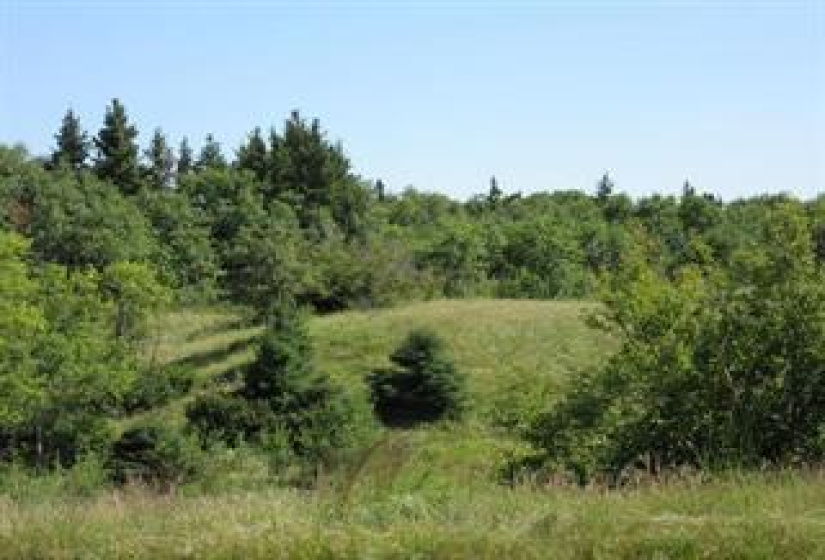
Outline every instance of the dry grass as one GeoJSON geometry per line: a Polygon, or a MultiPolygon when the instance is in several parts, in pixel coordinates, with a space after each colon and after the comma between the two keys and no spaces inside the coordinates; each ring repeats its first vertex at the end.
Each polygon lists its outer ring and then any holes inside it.
{"type": "Polygon", "coordinates": [[[735,478],[697,486],[687,484],[646,488],[625,494],[582,490],[505,489],[472,485],[436,491],[370,493],[357,495],[344,504],[333,491],[308,495],[288,490],[269,490],[247,494],[212,497],[158,497],[138,491],[111,494],[94,499],[56,503],[22,504],[0,501],[0,558],[119,558],[142,559],[197,558],[455,558],[666,559],[825,558],[825,485],[820,477],[784,476],[735,478]]]}

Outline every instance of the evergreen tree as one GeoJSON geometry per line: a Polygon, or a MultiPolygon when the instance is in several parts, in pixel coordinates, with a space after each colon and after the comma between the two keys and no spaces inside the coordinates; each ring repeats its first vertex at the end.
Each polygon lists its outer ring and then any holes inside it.
{"type": "Polygon", "coordinates": [[[503,193],[498,184],[498,182],[495,176],[492,176],[490,180],[490,187],[487,199],[487,202],[491,205],[496,205],[501,199],[503,193]]]}
{"type": "Polygon", "coordinates": [[[303,321],[293,303],[286,299],[281,302],[274,302],[274,308],[268,312],[268,328],[262,340],[255,361],[244,371],[242,395],[249,400],[257,400],[261,399],[273,401],[274,407],[281,410],[291,409],[292,405],[285,400],[295,400],[290,394],[311,377],[313,372],[311,344],[303,321]]]}
{"type": "Polygon", "coordinates": [[[378,179],[375,184],[375,190],[377,198],[379,202],[384,202],[386,197],[386,188],[384,182],[380,179],[378,179]]]}
{"type": "Polygon", "coordinates": [[[226,161],[221,149],[220,143],[216,141],[213,135],[209,132],[206,136],[204,145],[201,150],[195,168],[199,171],[206,169],[223,169],[227,167],[226,161]]]}
{"type": "Polygon", "coordinates": [[[384,424],[395,426],[406,426],[443,419],[459,419],[464,412],[466,403],[465,378],[456,369],[448,355],[442,339],[432,332],[424,329],[413,330],[390,358],[396,368],[375,370],[367,378],[375,411],[384,424]]]}
{"type": "Polygon", "coordinates": [[[224,397],[201,397],[186,412],[190,420],[203,435],[219,435],[230,443],[237,441],[238,437],[257,438],[268,433],[278,432],[286,436],[293,451],[300,456],[318,459],[327,452],[340,447],[346,440],[352,412],[347,401],[326,375],[319,373],[313,365],[311,344],[304,320],[291,301],[274,302],[269,315],[267,330],[264,334],[255,360],[244,370],[242,387],[235,394],[224,397]]]}
{"type": "Polygon", "coordinates": [[[165,137],[159,128],[155,130],[149,148],[145,151],[145,155],[149,162],[146,172],[150,185],[154,188],[160,190],[169,187],[172,178],[174,165],[174,156],[171,149],[168,145],[165,137]]]}
{"type": "Polygon", "coordinates": [[[139,150],[136,141],[138,133],[136,128],[129,123],[124,106],[118,99],[113,99],[111,105],[106,112],[103,126],[94,140],[98,153],[95,163],[95,169],[99,177],[116,185],[124,194],[131,195],[138,193],[141,184],[138,157],[139,150]]]}
{"type": "MultiPolygon", "coordinates": [[[[340,145],[333,145],[329,143],[321,129],[319,121],[315,119],[309,123],[301,117],[297,111],[293,111],[290,118],[286,123],[283,136],[275,138],[273,158],[275,172],[273,178],[274,194],[295,206],[302,228],[323,238],[322,208],[329,206],[336,188],[347,189],[355,182],[350,173],[350,164],[340,145]]],[[[358,221],[347,215],[346,220],[352,223],[358,221]]]]}
{"type": "Polygon", "coordinates": [[[250,134],[246,143],[242,145],[238,151],[237,164],[237,168],[252,171],[259,181],[265,181],[268,171],[268,160],[267,147],[266,143],[262,137],[260,128],[256,127],[252,133],[250,134]]]}
{"type": "Polygon", "coordinates": [[[683,184],[682,195],[683,199],[693,197],[697,195],[695,189],[688,179],[685,179],[683,184]]]}
{"type": "Polygon", "coordinates": [[[184,136],[180,144],[179,151],[179,155],[177,163],[176,176],[178,178],[184,177],[192,171],[194,163],[193,162],[193,155],[191,147],[189,145],[187,137],[184,136]]]}
{"type": "Polygon", "coordinates": [[[609,173],[605,172],[602,177],[597,184],[597,198],[601,203],[605,203],[610,197],[613,193],[614,187],[614,181],[610,178],[609,173]]]}
{"type": "Polygon", "coordinates": [[[55,136],[57,146],[51,157],[52,164],[56,166],[64,165],[76,170],[80,170],[85,166],[89,153],[89,141],[86,132],[82,129],[79,119],[75,114],[71,108],[66,113],[64,117],[59,131],[55,136]]]}

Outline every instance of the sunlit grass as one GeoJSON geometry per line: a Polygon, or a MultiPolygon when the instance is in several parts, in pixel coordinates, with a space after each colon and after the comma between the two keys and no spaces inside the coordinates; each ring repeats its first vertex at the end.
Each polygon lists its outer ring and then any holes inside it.
{"type": "MultiPolygon", "coordinates": [[[[386,310],[352,312],[313,318],[309,324],[318,366],[358,398],[365,398],[364,374],[387,363],[388,356],[412,328],[431,327],[444,337],[458,368],[467,373],[474,413],[461,424],[379,433],[377,441],[335,470],[318,472],[310,489],[281,488],[266,456],[241,453],[207,457],[209,479],[161,496],[139,488],[91,491],[81,472],[32,481],[21,475],[15,499],[0,497],[0,558],[127,558],[134,559],[323,558],[666,559],[711,558],[718,559],[825,558],[825,479],[821,473],[727,474],[648,485],[632,489],[578,488],[537,483],[505,486],[498,476],[508,457],[524,450],[524,444],[499,426],[500,420],[545,406],[565,383],[574,383],[577,372],[596,366],[616,346],[606,334],[588,328],[584,319],[594,306],[579,302],[469,300],[419,303],[386,310]],[[78,499],[67,487],[97,497],[78,499]]],[[[196,393],[213,389],[223,376],[251,361],[262,327],[248,324],[241,312],[229,310],[183,310],[158,319],[146,352],[147,360],[160,364],[187,364],[196,370],[196,393]]],[[[149,414],[167,423],[180,423],[191,394],[149,414]]]]}
{"type": "Polygon", "coordinates": [[[825,484],[820,476],[791,475],[738,477],[697,485],[685,483],[609,493],[592,490],[517,488],[473,485],[416,491],[357,492],[344,502],[335,488],[308,494],[294,490],[268,489],[260,492],[208,497],[155,496],[136,490],[76,501],[23,504],[0,500],[0,558],[253,558],[567,558],[822,558],[825,553],[825,484]]]}

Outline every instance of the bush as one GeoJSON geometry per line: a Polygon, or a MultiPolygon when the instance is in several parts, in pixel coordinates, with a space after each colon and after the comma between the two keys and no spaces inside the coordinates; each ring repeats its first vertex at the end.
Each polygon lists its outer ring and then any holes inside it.
{"type": "Polygon", "coordinates": [[[179,432],[158,424],[149,424],[127,430],[113,445],[110,456],[110,468],[114,482],[123,483],[137,481],[164,489],[191,479],[197,471],[198,457],[198,449],[191,441],[179,432]]]}
{"type": "Polygon", "coordinates": [[[549,462],[575,473],[581,483],[601,473],[617,479],[629,470],[640,468],[655,474],[664,469],[779,466],[816,462],[822,459],[822,431],[825,424],[825,279],[815,266],[810,237],[805,221],[790,208],[778,208],[765,230],[762,245],[737,253],[730,273],[707,267],[685,266],[671,282],[637,262],[623,270],[606,302],[605,325],[622,337],[622,347],[601,370],[583,376],[549,412],[538,417],[528,436],[549,462]]]}
{"type": "Polygon", "coordinates": [[[194,371],[190,368],[182,366],[169,366],[156,370],[152,369],[144,370],[131,389],[123,398],[123,406],[124,410],[131,413],[150,409],[165,405],[172,400],[188,393],[193,385],[194,377],[194,371]]]}
{"type": "Polygon", "coordinates": [[[456,369],[447,354],[443,342],[435,333],[425,330],[414,330],[390,358],[396,367],[389,369],[380,369],[372,372],[367,379],[375,412],[382,422],[390,426],[409,426],[424,422],[431,422],[443,419],[459,419],[463,414],[466,402],[465,379],[456,369]]]}
{"type": "Polygon", "coordinates": [[[231,446],[235,446],[242,442],[254,440],[262,430],[266,414],[265,410],[256,410],[252,403],[236,395],[228,394],[206,394],[198,397],[188,408],[186,414],[189,423],[199,435],[204,444],[219,441],[231,446]]]}
{"type": "Polygon", "coordinates": [[[31,466],[44,467],[72,467],[77,460],[89,453],[104,452],[111,444],[114,436],[109,420],[96,413],[83,410],[55,410],[52,417],[38,425],[27,425],[10,428],[0,428],[0,459],[12,458],[31,466]]]}

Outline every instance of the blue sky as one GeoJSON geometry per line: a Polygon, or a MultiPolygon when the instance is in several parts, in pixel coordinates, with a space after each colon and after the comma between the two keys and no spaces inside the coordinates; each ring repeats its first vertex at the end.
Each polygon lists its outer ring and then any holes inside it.
{"type": "Polygon", "coordinates": [[[825,0],[633,2],[373,1],[305,2],[0,0],[0,143],[24,142],[34,153],[48,152],[63,113],[71,105],[92,134],[99,128],[105,107],[113,96],[122,99],[145,140],[158,125],[176,142],[186,133],[196,146],[212,131],[229,152],[253,126],[280,125],[292,108],[320,118],[331,137],[342,141],[358,172],[367,178],[382,178],[396,192],[408,184],[462,198],[486,190],[490,175],[496,175],[506,192],[589,188],[609,169],[620,189],[635,195],[679,191],[684,178],[727,199],[758,193],[788,191],[807,198],[825,190],[825,0]]]}

